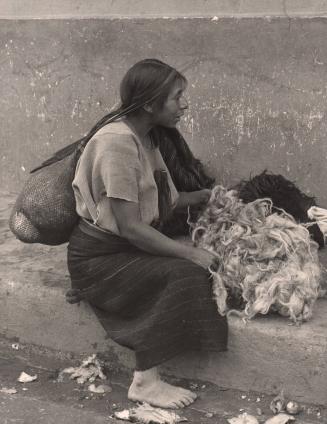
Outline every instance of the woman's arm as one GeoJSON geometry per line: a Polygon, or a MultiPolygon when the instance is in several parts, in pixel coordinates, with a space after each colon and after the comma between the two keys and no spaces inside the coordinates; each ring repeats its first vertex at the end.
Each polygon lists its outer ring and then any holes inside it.
{"type": "Polygon", "coordinates": [[[115,198],[110,198],[111,207],[116,219],[119,231],[121,236],[129,240],[133,244],[143,250],[153,255],[168,256],[187,259],[197,264],[206,269],[217,260],[215,255],[203,249],[185,245],[167,237],[149,225],[142,222],[140,218],[139,207],[137,203],[115,198]]]}

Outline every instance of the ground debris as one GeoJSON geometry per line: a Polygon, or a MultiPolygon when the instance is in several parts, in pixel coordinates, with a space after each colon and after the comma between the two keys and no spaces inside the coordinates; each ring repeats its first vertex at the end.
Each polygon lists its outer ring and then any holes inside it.
{"type": "Polygon", "coordinates": [[[302,409],[298,403],[294,401],[289,401],[286,405],[286,412],[290,414],[294,415],[298,414],[301,410],[302,409]]]}
{"type": "Polygon", "coordinates": [[[214,415],[215,414],[211,412],[207,412],[205,415],[206,418],[212,418],[214,415]]]}
{"type": "Polygon", "coordinates": [[[199,385],[196,383],[191,382],[189,386],[191,390],[195,390],[199,389],[199,385]]]}
{"type": "Polygon", "coordinates": [[[18,380],[18,382],[22,383],[26,383],[35,381],[37,379],[37,375],[32,376],[24,372],[22,372],[19,377],[18,380]]]}
{"type": "Polygon", "coordinates": [[[63,374],[70,374],[70,379],[76,379],[78,384],[83,384],[87,382],[93,383],[97,378],[104,380],[107,378],[103,371],[104,366],[102,362],[96,357],[96,354],[93,354],[83,361],[79,367],[72,367],[66,368],[60,372],[57,381],[59,382],[63,381],[63,374]]]}
{"type": "Polygon", "coordinates": [[[320,416],[321,414],[320,408],[315,406],[308,406],[310,407],[306,408],[306,411],[308,415],[315,415],[320,416]]]}
{"type": "Polygon", "coordinates": [[[122,411],[118,411],[114,413],[114,415],[116,418],[121,420],[130,421],[130,411],[128,410],[124,410],[122,411]]]}
{"type": "Polygon", "coordinates": [[[252,415],[250,415],[245,412],[246,413],[241,414],[237,416],[227,420],[230,424],[259,424],[258,420],[252,415]]]}
{"type": "Polygon", "coordinates": [[[114,415],[118,419],[127,421],[140,423],[145,424],[178,424],[176,423],[187,421],[187,419],[178,415],[175,412],[153,407],[145,403],[137,407],[128,410],[124,410],[119,412],[115,412],[114,415]]]}
{"type": "Polygon", "coordinates": [[[0,388],[0,392],[6,394],[16,394],[17,392],[18,391],[14,388],[9,389],[5,387],[4,386],[1,390],[0,388]]]}
{"type": "Polygon", "coordinates": [[[271,411],[275,414],[279,413],[284,410],[285,410],[286,404],[286,400],[284,394],[284,390],[282,389],[278,395],[271,400],[270,407],[271,411]]]}
{"type": "Polygon", "coordinates": [[[268,419],[264,424],[286,424],[290,422],[290,421],[294,421],[296,419],[292,416],[284,413],[279,413],[279,414],[275,416],[268,419]]]}
{"type": "Polygon", "coordinates": [[[92,384],[88,386],[88,390],[93,393],[99,394],[103,394],[108,393],[112,391],[112,389],[110,386],[106,385],[101,385],[97,386],[94,384],[92,384]]]}

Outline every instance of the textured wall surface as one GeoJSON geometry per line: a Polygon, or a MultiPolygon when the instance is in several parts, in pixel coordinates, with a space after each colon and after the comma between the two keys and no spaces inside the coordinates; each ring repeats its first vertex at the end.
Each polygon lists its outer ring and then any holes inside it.
{"type": "Polygon", "coordinates": [[[113,106],[118,99],[118,84],[124,72],[136,61],[146,57],[157,57],[181,69],[187,66],[189,110],[181,123],[181,129],[196,155],[203,160],[218,182],[229,185],[255,174],[266,168],[295,180],[304,191],[316,195],[321,205],[327,207],[326,172],[327,142],[326,100],[327,88],[327,20],[322,18],[310,19],[233,19],[142,19],[24,20],[2,20],[0,28],[0,93],[0,147],[0,182],[3,189],[18,191],[28,175],[28,170],[48,157],[55,151],[78,138],[113,106]]]}

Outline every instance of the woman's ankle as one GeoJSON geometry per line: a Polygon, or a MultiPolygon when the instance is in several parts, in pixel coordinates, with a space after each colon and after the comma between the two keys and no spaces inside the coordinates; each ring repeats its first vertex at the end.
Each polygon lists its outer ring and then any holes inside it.
{"type": "Polygon", "coordinates": [[[133,380],[132,384],[135,384],[139,386],[147,384],[150,384],[156,381],[160,380],[160,376],[157,367],[153,367],[153,368],[141,371],[135,370],[134,373],[133,380]]]}

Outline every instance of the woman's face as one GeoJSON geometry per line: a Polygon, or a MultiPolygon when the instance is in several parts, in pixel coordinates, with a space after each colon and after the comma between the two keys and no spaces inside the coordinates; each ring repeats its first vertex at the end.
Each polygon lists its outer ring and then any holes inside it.
{"type": "Polygon", "coordinates": [[[177,81],[171,90],[167,98],[162,106],[154,104],[152,109],[154,124],[159,125],[166,127],[174,128],[180,120],[183,115],[185,110],[188,108],[188,104],[184,96],[185,84],[181,81],[177,81]]]}

